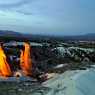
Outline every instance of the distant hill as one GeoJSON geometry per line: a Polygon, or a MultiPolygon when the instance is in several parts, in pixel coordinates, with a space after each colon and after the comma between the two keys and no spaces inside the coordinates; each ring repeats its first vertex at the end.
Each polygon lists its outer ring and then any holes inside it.
{"type": "Polygon", "coordinates": [[[95,33],[87,33],[89,34],[82,35],[70,36],[64,36],[64,39],[67,40],[95,40],[95,33]]]}
{"type": "Polygon", "coordinates": [[[22,36],[22,34],[17,32],[5,30],[0,30],[0,36],[22,36]]]}
{"type": "Polygon", "coordinates": [[[22,34],[18,32],[6,30],[0,30],[0,41],[5,41],[16,40],[20,40],[24,39],[23,34],[22,34]]]}
{"type": "Polygon", "coordinates": [[[47,39],[49,37],[39,35],[25,34],[13,31],[5,30],[0,30],[0,41],[8,41],[12,40],[23,41],[27,40],[32,41],[37,41],[42,40],[46,38],[47,39]]]}
{"type": "Polygon", "coordinates": [[[26,40],[24,39],[32,41],[39,41],[37,40],[42,41],[49,40],[47,41],[56,40],[62,40],[60,41],[64,40],[62,41],[67,40],[95,40],[95,33],[90,33],[83,35],[69,36],[52,36],[54,35],[50,36],[40,35],[29,34],[25,34],[13,31],[5,30],[0,30],[0,40],[6,40],[4,39],[8,40],[6,39],[13,40],[26,40]]]}

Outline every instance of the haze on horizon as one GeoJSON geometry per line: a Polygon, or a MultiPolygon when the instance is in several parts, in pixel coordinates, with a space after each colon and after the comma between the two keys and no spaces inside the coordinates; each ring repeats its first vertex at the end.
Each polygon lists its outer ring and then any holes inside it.
{"type": "Polygon", "coordinates": [[[95,31],[95,10],[95,0],[0,0],[0,30],[12,30],[23,33],[28,33],[54,35],[72,35],[83,34],[92,32],[93,34],[95,31]]]}

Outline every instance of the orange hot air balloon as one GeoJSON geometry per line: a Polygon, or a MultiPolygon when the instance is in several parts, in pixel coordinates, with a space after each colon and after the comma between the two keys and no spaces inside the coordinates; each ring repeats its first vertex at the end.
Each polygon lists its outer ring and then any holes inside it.
{"type": "Polygon", "coordinates": [[[21,50],[20,61],[20,65],[23,72],[26,76],[31,76],[32,74],[32,62],[30,52],[30,46],[26,41],[24,44],[25,49],[23,50],[25,51],[21,50]]]}
{"type": "Polygon", "coordinates": [[[3,50],[1,44],[0,47],[0,76],[2,76],[7,77],[12,75],[12,73],[9,65],[6,59],[6,56],[3,50]]]}

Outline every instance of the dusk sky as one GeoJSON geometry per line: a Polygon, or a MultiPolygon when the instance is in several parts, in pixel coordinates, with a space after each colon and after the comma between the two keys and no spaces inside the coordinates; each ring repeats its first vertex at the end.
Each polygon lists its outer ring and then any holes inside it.
{"type": "Polygon", "coordinates": [[[0,0],[0,30],[12,30],[23,33],[28,33],[43,34],[60,35],[73,35],[89,33],[94,33],[95,31],[95,0],[0,0]]]}

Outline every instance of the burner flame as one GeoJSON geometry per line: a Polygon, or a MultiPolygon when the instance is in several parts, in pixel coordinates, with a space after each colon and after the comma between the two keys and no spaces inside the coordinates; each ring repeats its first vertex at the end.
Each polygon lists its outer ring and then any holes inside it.
{"type": "Polygon", "coordinates": [[[7,61],[7,58],[1,45],[0,46],[0,76],[7,77],[11,76],[12,74],[10,67],[7,61]]]}
{"type": "Polygon", "coordinates": [[[26,49],[22,50],[21,49],[20,62],[20,66],[24,74],[24,75],[29,76],[33,75],[32,74],[32,62],[30,52],[30,44],[26,42],[24,42],[24,48],[26,49]]]}

